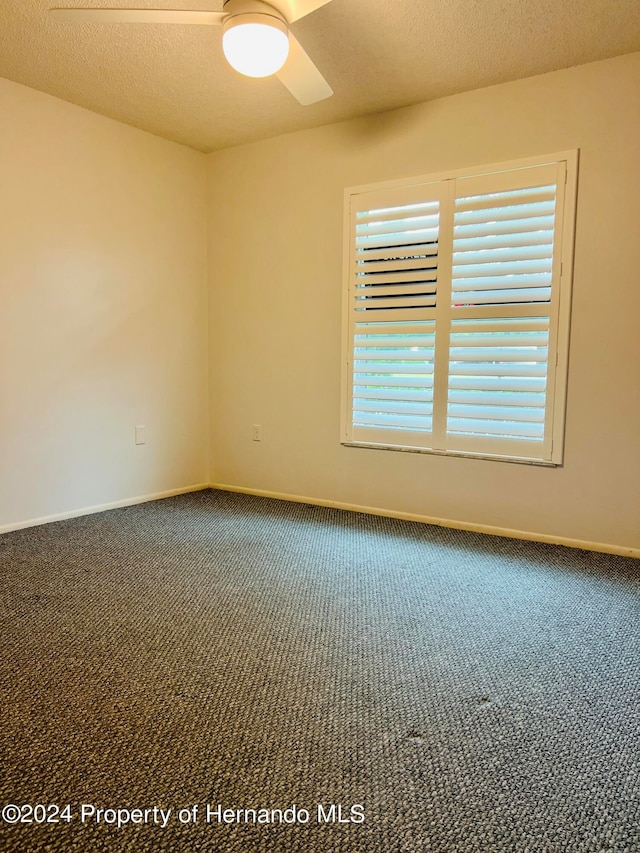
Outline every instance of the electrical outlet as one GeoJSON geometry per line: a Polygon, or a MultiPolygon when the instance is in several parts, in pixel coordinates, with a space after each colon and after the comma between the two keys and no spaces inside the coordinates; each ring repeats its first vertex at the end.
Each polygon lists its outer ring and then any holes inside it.
{"type": "Polygon", "coordinates": [[[145,436],[145,425],[136,425],[135,428],[135,445],[142,445],[146,443],[145,436]]]}
{"type": "Polygon", "coordinates": [[[252,428],[252,438],[254,442],[262,442],[262,426],[260,425],[254,424],[252,428]]]}

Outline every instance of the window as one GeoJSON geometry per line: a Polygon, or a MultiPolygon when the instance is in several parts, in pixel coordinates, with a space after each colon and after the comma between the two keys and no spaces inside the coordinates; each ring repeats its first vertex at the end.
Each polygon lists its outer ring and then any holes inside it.
{"type": "Polygon", "coordinates": [[[561,464],[568,348],[570,291],[577,162],[577,151],[549,157],[489,167],[469,174],[430,177],[346,190],[345,221],[345,342],[342,440],[345,444],[478,456],[552,464],[561,464]]]}

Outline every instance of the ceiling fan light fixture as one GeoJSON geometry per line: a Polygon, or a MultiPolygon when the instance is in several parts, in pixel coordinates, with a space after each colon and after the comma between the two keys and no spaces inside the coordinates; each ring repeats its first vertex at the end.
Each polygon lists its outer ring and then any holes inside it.
{"type": "Polygon", "coordinates": [[[251,77],[266,77],[274,74],[282,68],[288,56],[289,50],[288,28],[285,22],[268,14],[237,14],[224,21],[222,43],[225,56],[230,65],[241,74],[251,77]]]}

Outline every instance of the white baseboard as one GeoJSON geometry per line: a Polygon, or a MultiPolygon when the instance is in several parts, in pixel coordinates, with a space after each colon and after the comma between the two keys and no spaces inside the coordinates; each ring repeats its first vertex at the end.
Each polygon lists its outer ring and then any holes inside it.
{"type": "Polygon", "coordinates": [[[68,519],[198,491],[209,488],[287,501],[334,508],[349,511],[399,519],[485,534],[545,543],[640,559],[640,548],[629,547],[531,532],[428,516],[317,498],[250,488],[220,483],[202,483],[147,495],[130,498],[105,504],[82,508],[48,516],[20,521],[0,527],[0,534],[57,521],[68,519]]]}
{"type": "Polygon", "coordinates": [[[44,517],[30,519],[6,525],[0,527],[0,534],[53,522],[97,513],[109,510],[143,503],[202,490],[210,488],[208,483],[202,483],[152,494],[125,499],[105,504],[81,508],[44,517]]]}
{"type": "Polygon", "coordinates": [[[450,528],[504,537],[544,543],[640,559],[640,548],[634,548],[525,531],[427,516],[347,503],[263,490],[247,488],[219,483],[212,483],[211,488],[226,491],[241,493],[276,499],[327,507],[368,514],[418,522],[450,528]]]}

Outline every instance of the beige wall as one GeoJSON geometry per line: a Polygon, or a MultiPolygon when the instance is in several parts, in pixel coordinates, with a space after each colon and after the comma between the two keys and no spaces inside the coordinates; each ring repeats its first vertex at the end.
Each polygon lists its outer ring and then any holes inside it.
{"type": "Polygon", "coordinates": [[[640,242],[636,235],[640,214],[640,55],[633,55],[205,156],[0,79],[0,220],[0,530],[58,514],[194,486],[206,482],[337,502],[625,548],[640,548],[640,242]],[[581,150],[565,465],[559,469],[341,447],[339,440],[343,188],[353,185],[519,158],[577,147],[581,150]],[[210,361],[207,354],[207,205],[209,213],[210,361]],[[135,447],[132,428],[146,424],[147,445],[135,447]],[[254,422],[263,425],[264,441],[250,440],[254,422]],[[209,449],[207,383],[209,370],[212,419],[209,449]],[[209,199],[204,190],[209,163],[209,199]]]}
{"type": "Polygon", "coordinates": [[[637,54],[457,96],[402,110],[295,134],[210,155],[210,226],[212,458],[211,479],[214,483],[359,505],[619,547],[640,548],[640,154],[640,55],[637,54]],[[556,152],[579,147],[580,163],[572,330],[564,467],[553,469],[507,463],[342,447],[339,443],[343,187],[556,152]],[[251,424],[263,425],[264,441],[252,443],[251,424]]]}
{"type": "Polygon", "coordinates": [[[5,80],[0,82],[0,529],[34,519],[207,482],[207,414],[206,157],[5,80]],[[134,446],[135,424],[146,425],[147,445],[134,446]]]}

